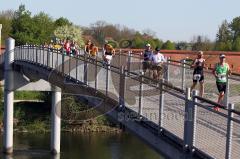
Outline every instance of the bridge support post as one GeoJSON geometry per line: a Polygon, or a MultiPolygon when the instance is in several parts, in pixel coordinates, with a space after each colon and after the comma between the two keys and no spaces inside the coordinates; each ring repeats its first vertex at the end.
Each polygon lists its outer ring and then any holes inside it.
{"type": "Polygon", "coordinates": [[[226,90],[224,97],[223,104],[224,106],[228,106],[229,102],[229,77],[227,76],[226,90]]]}
{"type": "Polygon", "coordinates": [[[186,70],[185,66],[187,66],[185,64],[186,60],[183,60],[182,63],[182,88],[184,91],[185,87],[185,76],[186,70]]]}
{"type": "Polygon", "coordinates": [[[14,56],[15,40],[11,38],[7,38],[9,39],[6,39],[6,53],[3,55],[5,56],[4,65],[5,65],[4,72],[5,83],[4,88],[4,123],[3,142],[3,152],[7,154],[11,154],[13,151],[13,114],[14,110],[13,106],[14,98],[14,93],[13,89],[14,81],[13,83],[14,78],[13,75],[12,64],[14,60],[14,56]]]}
{"type": "Polygon", "coordinates": [[[127,65],[128,75],[129,75],[131,67],[131,60],[132,54],[130,50],[128,53],[128,61],[127,65]]]}
{"type": "Polygon", "coordinates": [[[228,106],[228,115],[227,130],[226,146],[225,159],[231,159],[232,145],[233,127],[233,122],[231,118],[233,118],[234,117],[234,113],[231,111],[234,110],[234,104],[229,103],[228,106]]]}
{"type": "Polygon", "coordinates": [[[58,154],[60,151],[60,144],[61,122],[61,89],[57,87],[53,87],[52,96],[52,102],[51,119],[51,150],[52,154],[58,154]]]}
{"type": "Polygon", "coordinates": [[[124,104],[125,98],[125,68],[122,66],[121,65],[120,71],[120,75],[119,90],[119,107],[122,108],[125,106],[125,102],[124,104]]]}
{"type": "Polygon", "coordinates": [[[170,69],[170,57],[167,58],[166,71],[165,75],[166,77],[165,76],[166,81],[170,82],[169,81],[169,77],[170,73],[169,67],[170,69]]]}
{"type": "Polygon", "coordinates": [[[160,82],[160,92],[159,107],[159,129],[160,127],[159,131],[161,132],[162,131],[163,123],[164,111],[163,113],[164,109],[164,91],[163,90],[164,86],[163,88],[164,79],[161,79],[160,82]]]}
{"type": "Polygon", "coordinates": [[[143,96],[143,77],[144,73],[142,72],[140,72],[140,77],[139,92],[139,102],[138,115],[140,119],[142,116],[142,102],[143,98],[142,100],[143,96]]]}
{"type": "Polygon", "coordinates": [[[1,37],[2,39],[1,34],[2,28],[2,24],[0,24],[0,56],[1,54],[1,45],[2,47],[1,41],[1,37]]]}
{"type": "Polygon", "coordinates": [[[88,53],[84,52],[84,82],[87,86],[88,82],[87,83],[88,78],[87,76],[88,74],[88,64],[87,59],[88,61],[87,54],[88,53]]]}
{"type": "Polygon", "coordinates": [[[191,100],[190,93],[190,88],[187,88],[186,91],[186,97],[185,110],[184,127],[184,147],[185,151],[190,151],[190,152],[194,151],[193,148],[193,146],[195,146],[196,123],[197,107],[195,104],[196,101],[197,103],[197,99],[193,96],[195,96],[198,94],[197,90],[195,90],[193,91],[193,95],[192,99],[191,100]]]}
{"type": "Polygon", "coordinates": [[[109,73],[110,65],[107,65],[106,70],[106,96],[108,96],[109,86],[109,73]]]}

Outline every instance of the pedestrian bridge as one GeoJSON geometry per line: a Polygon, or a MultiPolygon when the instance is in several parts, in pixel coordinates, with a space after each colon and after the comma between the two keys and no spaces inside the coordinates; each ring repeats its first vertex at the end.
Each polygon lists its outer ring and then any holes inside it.
{"type": "MultiPolygon", "coordinates": [[[[102,61],[100,52],[97,59],[90,59],[81,50],[79,56],[68,56],[63,54],[60,50],[56,50],[34,46],[20,46],[14,47],[14,39],[8,39],[8,45],[5,54],[5,91],[4,144],[3,149],[7,152],[11,153],[12,149],[12,144],[11,119],[7,117],[10,102],[8,96],[12,91],[17,90],[30,83],[33,84],[28,89],[42,89],[49,86],[52,91],[66,93],[78,96],[84,96],[92,107],[89,111],[81,112],[76,113],[74,122],[91,119],[100,115],[106,114],[149,145],[158,152],[162,154],[167,158],[177,159],[184,158],[215,158],[238,159],[240,156],[240,113],[233,108],[240,104],[239,97],[240,89],[239,84],[240,76],[234,75],[228,79],[228,89],[224,103],[218,106],[223,108],[218,112],[211,108],[216,105],[216,91],[214,79],[210,72],[206,72],[206,77],[205,88],[206,92],[204,98],[199,97],[196,90],[191,96],[189,87],[192,83],[191,77],[192,71],[184,61],[180,63],[176,61],[168,61],[164,68],[164,80],[160,81],[155,81],[141,74],[141,58],[137,57],[130,52],[125,54],[121,51],[114,56],[110,67],[106,67],[102,61]],[[17,82],[20,74],[28,81],[26,82],[17,82]],[[42,80],[48,81],[40,86],[38,82],[42,80]]],[[[61,117],[61,112],[68,110],[61,108],[61,99],[57,93],[53,96],[52,115],[52,131],[51,150],[57,153],[60,151],[60,117],[64,120],[68,120],[66,115],[61,117]]]]}

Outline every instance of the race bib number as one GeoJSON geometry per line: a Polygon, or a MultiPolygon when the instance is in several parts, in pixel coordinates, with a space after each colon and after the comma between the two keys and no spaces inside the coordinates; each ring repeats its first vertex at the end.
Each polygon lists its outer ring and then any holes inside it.
{"type": "Polygon", "coordinates": [[[194,74],[193,76],[193,80],[195,80],[199,81],[201,78],[201,74],[194,74]]]}
{"type": "Polygon", "coordinates": [[[218,79],[222,81],[226,81],[227,79],[226,78],[226,74],[219,74],[218,77],[218,79]]]}

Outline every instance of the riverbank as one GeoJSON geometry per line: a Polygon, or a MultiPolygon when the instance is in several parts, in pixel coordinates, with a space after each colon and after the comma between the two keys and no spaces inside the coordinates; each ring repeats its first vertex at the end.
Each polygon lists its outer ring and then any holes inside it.
{"type": "MultiPolygon", "coordinates": [[[[30,133],[41,132],[50,132],[51,128],[51,94],[48,92],[30,92],[22,91],[15,93],[14,99],[18,100],[18,102],[14,103],[14,131],[19,132],[26,132],[30,133]],[[36,102],[33,100],[41,100],[41,102],[36,102]]],[[[110,121],[106,116],[102,115],[95,118],[86,120],[80,121],[75,120],[76,116],[76,112],[84,111],[88,109],[87,103],[82,102],[78,100],[71,96],[62,96],[66,99],[62,103],[62,110],[68,108],[66,113],[66,110],[62,112],[61,130],[64,132],[72,132],[76,133],[87,132],[98,132],[117,133],[121,133],[122,131],[117,124],[110,121]],[[68,120],[65,119],[66,116],[69,116],[68,120]],[[71,120],[71,122],[68,121],[71,120]]],[[[0,126],[1,132],[3,129],[3,104],[4,103],[0,102],[0,126]]],[[[4,94],[0,93],[0,98],[1,100],[4,94]]]]}

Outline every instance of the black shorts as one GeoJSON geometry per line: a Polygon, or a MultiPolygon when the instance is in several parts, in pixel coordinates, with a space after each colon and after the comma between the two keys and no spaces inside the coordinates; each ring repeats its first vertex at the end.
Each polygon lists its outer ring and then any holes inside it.
{"type": "Polygon", "coordinates": [[[224,92],[225,94],[226,88],[226,82],[216,82],[217,88],[219,92],[220,94],[220,92],[224,92]]]}
{"type": "MultiPolygon", "coordinates": [[[[203,82],[204,80],[204,75],[202,74],[199,80],[195,79],[194,78],[193,76],[193,81],[194,83],[197,82],[203,82]]],[[[194,77],[195,74],[193,74],[194,77]]]]}

